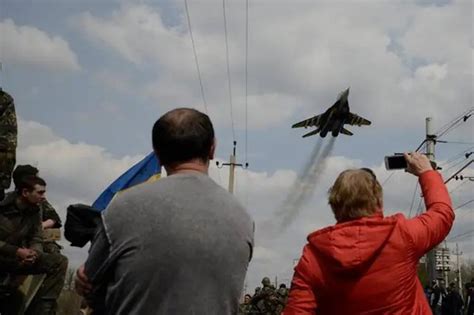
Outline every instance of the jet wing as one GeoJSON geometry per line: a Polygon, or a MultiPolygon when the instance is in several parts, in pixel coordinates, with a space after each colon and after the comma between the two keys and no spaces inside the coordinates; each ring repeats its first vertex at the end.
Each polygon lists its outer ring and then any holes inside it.
{"type": "Polygon", "coordinates": [[[304,120],[293,125],[292,128],[296,128],[305,127],[305,128],[310,127],[318,127],[320,124],[321,116],[323,115],[318,115],[311,118],[304,120]]]}
{"type": "Polygon", "coordinates": [[[346,122],[347,124],[360,126],[363,125],[370,125],[371,123],[372,122],[368,120],[353,113],[349,113],[348,116],[348,118],[346,122]]]}

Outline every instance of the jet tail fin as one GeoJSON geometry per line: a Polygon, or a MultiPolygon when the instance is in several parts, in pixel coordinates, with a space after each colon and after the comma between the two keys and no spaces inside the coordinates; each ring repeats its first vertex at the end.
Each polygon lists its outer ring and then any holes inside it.
{"type": "Polygon", "coordinates": [[[350,136],[354,135],[353,134],[352,132],[344,128],[342,128],[340,132],[343,134],[350,136]]]}

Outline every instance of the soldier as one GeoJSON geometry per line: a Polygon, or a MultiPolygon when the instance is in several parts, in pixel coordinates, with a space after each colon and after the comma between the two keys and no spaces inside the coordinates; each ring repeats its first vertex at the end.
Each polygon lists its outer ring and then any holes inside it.
{"type": "Polygon", "coordinates": [[[250,313],[251,309],[251,305],[250,303],[252,298],[250,294],[246,294],[244,297],[244,300],[242,304],[240,304],[239,311],[239,315],[247,315],[252,313],[250,313]]]}
{"type": "Polygon", "coordinates": [[[272,315],[276,314],[277,299],[275,291],[272,287],[271,281],[268,277],[264,277],[261,282],[263,286],[259,292],[254,295],[251,302],[253,306],[252,311],[256,314],[268,315],[272,315]]]}
{"type": "MultiPolygon", "coordinates": [[[[12,277],[34,274],[45,274],[46,278],[29,307],[26,313],[38,315],[49,314],[55,314],[58,298],[62,290],[67,264],[67,258],[59,254],[50,254],[42,252],[42,230],[40,212],[38,204],[45,200],[46,184],[44,180],[35,176],[23,177],[18,185],[16,195],[11,195],[0,203],[0,272],[8,274],[12,277]]],[[[6,310],[1,308],[5,306],[12,307],[9,299],[7,303],[0,303],[0,314],[8,314],[6,310]]],[[[15,287],[9,289],[15,292],[15,287]]]]}
{"type": "MultiPolygon", "coordinates": [[[[54,229],[58,229],[62,227],[61,219],[52,205],[45,199],[39,205],[41,215],[42,219],[42,225],[44,230],[54,229]]],[[[39,171],[36,167],[26,164],[28,165],[19,165],[14,169],[12,177],[16,188],[22,177],[31,176],[38,176],[39,171]]],[[[51,238],[45,237],[43,240],[43,251],[47,253],[55,253],[59,254],[62,247],[58,244],[51,238]]],[[[11,194],[16,194],[16,191],[8,194],[7,195],[11,194]]]]}
{"type": "Polygon", "coordinates": [[[4,200],[4,191],[10,187],[11,179],[11,173],[15,165],[16,161],[17,135],[17,122],[13,98],[7,93],[0,88],[0,200],[4,200]]]}
{"type": "Polygon", "coordinates": [[[276,293],[277,293],[277,299],[276,314],[280,314],[282,313],[287,301],[288,295],[288,289],[287,289],[285,284],[283,283],[281,284],[280,284],[279,288],[276,293]]]}

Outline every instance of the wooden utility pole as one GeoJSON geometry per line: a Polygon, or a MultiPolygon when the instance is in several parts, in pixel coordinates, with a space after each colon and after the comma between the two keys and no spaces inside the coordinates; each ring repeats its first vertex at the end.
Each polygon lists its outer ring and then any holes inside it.
{"type": "MultiPolygon", "coordinates": [[[[237,166],[244,167],[242,164],[236,163],[236,146],[237,142],[235,140],[233,143],[233,151],[231,155],[230,156],[229,163],[223,163],[221,167],[224,166],[229,166],[229,179],[228,190],[232,195],[234,192],[234,185],[235,167],[237,166]]],[[[249,163],[245,163],[245,168],[247,168],[249,163]]],[[[219,168],[219,162],[216,162],[216,164],[219,168]]]]}
{"type": "MultiPolygon", "coordinates": [[[[427,117],[426,120],[426,154],[429,159],[433,162],[435,161],[435,143],[436,137],[433,132],[432,119],[431,117],[427,117]]],[[[437,278],[436,263],[436,253],[437,247],[428,252],[426,257],[428,277],[430,284],[437,278]]]]}

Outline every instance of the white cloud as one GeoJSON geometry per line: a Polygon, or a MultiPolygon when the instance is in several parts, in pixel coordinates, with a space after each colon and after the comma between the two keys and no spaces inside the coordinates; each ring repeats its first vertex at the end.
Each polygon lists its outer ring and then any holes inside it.
{"type": "Polygon", "coordinates": [[[80,69],[77,57],[70,47],[67,41],[60,37],[51,35],[33,26],[22,26],[16,25],[14,21],[10,19],[6,19],[0,22],[0,34],[1,38],[0,43],[1,48],[0,51],[1,55],[0,57],[5,64],[21,64],[37,66],[51,70],[57,70],[76,71],[80,69]]]}
{"type": "Polygon", "coordinates": [[[19,120],[19,146],[17,154],[18,163],[33,163],[40,169],[41,175],[48,181],[48,188],[52,192],[50,198],[58,201],[58,205],[62,209],[72,200],[78,201],[90,204],[102,191],[108,184],[140,158],[139,156],[127,156],[120,158],[115,158],[102,147],[81,143],[72,143],[57,135],[48,127],[35,122],[19,120]]]}
{"type": "MultiPolygon", "coordinates": [[[[348,86],[352,86],[350,100],[353,111],[372,120],[375,127],[396,128],[401,120],[408,127],[419,124],[427,114],[445,116],[453,111],[462,111],[471,96],[471,75],[466,73],[466,68],[471,70],[470,19],[465,1],[458,1],[445,6],[418,6],[406,2],[396,3],[387,2],[379,3],[297,2],[290,4],[255,3],[250,7],[249,52],[249,128],[266,128],[291,123],[290,118],[296,115],[303,117],[316,114],[332,104],[338,92],[348,86]],[[421,60],[423,64],[413,69],[407,61],[421,60]],[[395,43],[400,46],[396,54],[390,47],[395,43]]],[[[178,18],[174,27],[165,26],[161,11],[145,5],[124,5],[103,18],[86,12],[77,19],[85,35],[99,45],[105,45],[138,67],[156,69],[157,79],[140,89],[159,106],[170,107],[187,105],[203,109],[184,11],[178,18]]],[[[222,17],[221,10],[209,10],[211,3],[198,3],[190,5],[190,12],[203,81],[210,114],[218,124],[229,125],[230,121],[222,17]]],[[[244,6],[229,3],[228,26],[235,124],[238,129],[244,127],[244,16],[244,6]]]]}

